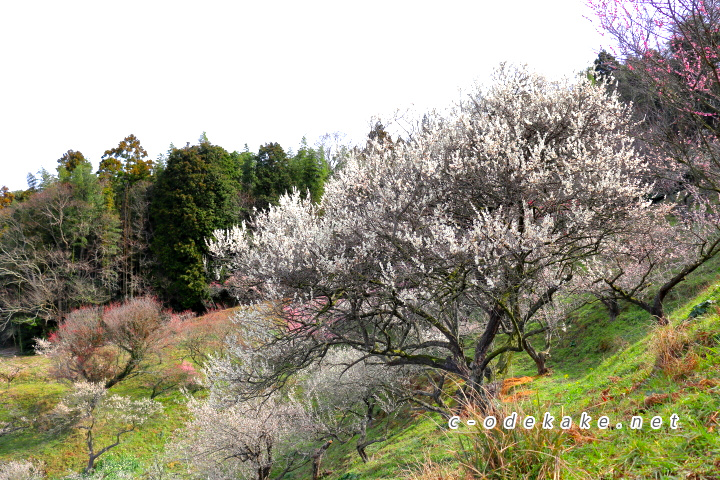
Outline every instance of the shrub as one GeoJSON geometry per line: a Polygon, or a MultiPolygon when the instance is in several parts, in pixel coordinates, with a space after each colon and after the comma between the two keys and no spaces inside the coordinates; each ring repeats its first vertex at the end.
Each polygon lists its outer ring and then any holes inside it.
{"type": "Polygon", "coordinates": [[[89,382],[105,382],[106,389],[124,379],[139,373],[146,359],[163,346],[164,330],[168,316],[162,309],[162,305],[154,297],[137,297],[120,304],[114,304],[102,309],[95,307],[84,308],[71,312],[65,320],[47,340],[37,340],[36,352],[49,356],[53,363],[52,374],[57,378],[62,378],[74,381],[83,380],[89,382]]]}
{"type": "Polygon", "coordinates": [[[677,326],[671,325],[667,325],[656,328],[650,345],[650,349],[656,357],[656,367],[663,371],[666,375],[672,378],[679,378],[685,376],[695,370],[698,364],[698,358],[696,354],[692,352],[688,353],[693,342],[689,333],[685,325],[677,326]]]}
{"type": "Polygon", "coordinates": [[[36,340],[36,352],[48,356],[52,361],[51,375],[57,378],[74,380],[81,379],[91,382],[104,381],[112,376],[110,372],[113,368],[112,359],[114,355],[107,346],[107,341],[102,324],[102,310],[97,307],[86,307],[71,312],[54,333],[46,340],[40,339],[36,340]]]}

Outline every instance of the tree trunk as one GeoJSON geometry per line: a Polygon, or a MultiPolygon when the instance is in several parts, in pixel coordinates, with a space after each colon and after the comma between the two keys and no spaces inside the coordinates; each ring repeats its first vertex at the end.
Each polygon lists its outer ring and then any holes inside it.
{"type": "Polygon", "coordinates": [[[619,315],[620,311],[619,305],[617,297],[612,294],[607,295],[609,296],[598,295],[599,300],[600,300],[607,310],[609,315],[609,321],[612,322],[616,320],[619,315]]]}
{"type": "Polygon", "coordinates": [[[131,353],[131,355],[122,371],[118,372],[114,377],[106,381],[105,388],[108,389],[123,380],[127,377],[135,370],[136,366],[140,363],[140,359],[131,353]]]}
{"type": "Polygon", "coordinates": [[[364,402],[366,406],[366,413],[361,425],[358,440],[356,444],[356,449],[361,458],[364,463],[368,463],[368,456],[365,450],[367,446],[375,442],[373,441],[367,442],[367,430],[372,424],[374,416],[374,403],[372,398],[365,398],[364,402]]]}
{"type": "Polygon", "coordinates": [[[549,368],[548,370],[545,364],[546,358],[546,354],[542,352],[538,353],[525,337],[522,342],[523,347],[536,364],[537,371],[538,376],[544,375],[549,373],[549,368]]]}
{"type": "Polygon", "coordinates": [[[662,287],[661,290],[656,296],[651,307],[648,311],[656,320],[659,325],[666,325],[670,322],[665,316],[663,302],[666,296],[670,289],[664,290],[662,287]]]}
{"type": "Polygon", "coordinates": [[[86,443],[88,450],[88,462],[86,467],[83,473],[89,473],[93,470],[94,466],[94,462],[96,457],[94,454],[94,448],[93,435],[92,428],[94,423],[94,419],[92,423],[87,430],[86,439],[86,443]]]}
{"type": "Polygon", "coordinates": [[[366,446],[367,445],[361,444],[356,444],[356,449],[359,455],[364,463],[367,463],[369,460],[368,456],[365,450],[366,446]]]}
{"type": "Polygon", "coordinates": [[[321,461],[325,451],[327,450],[332,443],[332,440],[328,440],[325,444],[315,451],[312,456],[313,463],[312,464],[312,480],[319,480],[321,474],[320,471],[321,461]]]}
{"type": "Polygon", "coordinates": [[[468,381],[468,396],[470,401],[483,408],[490,402],[482,385],[486,367],[485,363],[488,352],[499,330],[502,315],[500,309],[494,309],[491,313],[488,323],[484,332],[477,342],[473,361],[470,367],[470,371],[468,381]]]}
{"type": "Polygon", "coordinates": [[[258,480],[267,480],[269,479],[270,471],[271,470],[270,466],[260,466],[258,469],[258,480]]]}

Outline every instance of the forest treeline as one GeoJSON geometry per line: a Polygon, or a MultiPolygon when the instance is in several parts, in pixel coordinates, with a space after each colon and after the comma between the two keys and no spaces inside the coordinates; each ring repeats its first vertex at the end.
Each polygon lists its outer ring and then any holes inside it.
{"type": "MultiPolygon", "coordinates": [[[[282,195],[296,189],[317,204],[322,197],[326,180],[350,154],[369,154],[373,144],[394,144],[384,126],[378,121],[368,135],[366,144],[362,149],[330,142],[312,147],[303,139],[297,152],[286,151],[277,143],[265,143],[256,151],[231,152],[209,142],[204,132],[196,144],[178,148],[171,145],[167,153],[152,161],[138,139],[132,133],[102,155],[97,172],[80,151],[69,150],[58,159],[55,174],[43,169],[36,175],[28,174],[28,189],[14,192],[3,186],[0,195],[0,345],[12,342],[23,348],[58,325],[73,309],[146,295],[156,295],[168,309],[202,312],[209,308],[232,305],[255,294],[241,279],[227,271],[212,279],[206,264],[208,239],[217,231],[251,220],[254,214],[276,204],[282,195]]],[[[603,50],[585,73],[592,83],[601,85],[630,108],[635,122],[635,149],[652,159],[657,173],[651,180],[657,184],[651,199],[655,203],[687,194],[688,184],[709,192],[717,191],[714,149],[709,146],[717,132],[715,92],[712,88],[687,87],[690,76],[708,84],[708,74],[698,62],[687,64],[696,44],[712,43],[715,37],[693,38],[695,44],[669,43],[668,54],[631,52],[629,46],[619,59],[603,50]],[[666,77],[660,76],[669,67],[666,77]]],[[[639,294],[647,289],[644,282],[627,289],[617,281],[607,281],[594,293],[613,316],[617,315],[619,299],[638,304],[657,317],[662,317],[662,299],[641,299],[639,294]]],[[[704,30],[687,20],[685,37],[702,37],[704,30]]],[[[700,263],[710,257],[701,253],[700,263]]]]}
{"type": "MultiPolygon", "coordinates": [[[[167,308],[199,312],[253,298],[254,291],[237,276],[222,271],[217,279],[210,277],[206,263],[207,243],[213,232],[252,220],[253,214],[278,203],[280,196],[295,189],[316,203],[322,198],[326,180],[352,154],[368,155],[374,144],[394,144],[384,126],[378,121],[367,136],[367,144],[360,148],[340,144],[338,134],[311,148],[303,138],[297,153],[286,151],[277,143],[266,143],[256,151],[230,152],[210,142],[204,132],[196,145],[174,146],[152,161],[136,136],[129,135],[102,155],[97,172],[80,151],[69,150],[58,159],[55,173],[43,169],[35,175],[29,173],[27,190],[11,191],[3,185],[0,194],[0,345],[12,343],[27,349],[35,336],[44,336],[77,308],[155,294],[167,308]]],[[[664,59],[628,54],[618,58],[603,50],[585,73],[592,83],[601,85],[631,108],[636,123],[636,148],[646,155],[671,155],[671,168],[654,161],[658,171],[673,173],[653,176],[658,186],[651,201],[657,202],[684,192],[687,185],[695,185],[705,191],[715,191],[717,182],[712,169],[704,168],[694,161],[686,140],[716,133],[714,93],[693,96],[682,91],[684,67],[670,73],[671,78],[655,79],[664,59]],[[671,96],[648,86],[654,83],[676,88],[680,94],[671,96]]],[[[646,285],[626,290],[612,282],[595,293],[613,317],[619,311],[618,300],[643,303],[654,316],[661,316],[661,302],[653,306],[637,297],[646,285]]],[[[679,46],[671,45],[673,57],[685,56],[679,46]]]]}
{"type": "MultiPolygon", "coordinates": [[[[197,144],[171,148],[153,162],[135,135],[129,135],[102,155],[97,172],[81,152],[69,150],[57,161],[56,174],[43,170],[36,175],[29,174],[27,190],[11,192],[4,186],[0,192],[0,345],[11,340],[22,347],[30,344],[32,337],[44,336],[78,308],[154,294],[168,309],[200,311],[260,298],[257,281],[231,265],[209,268],[209,240],[237,225],[246,224],[253,235],[257,216],[296,188],[301,198],[320,206],[327,179],[353,157],[358,168],[368,168],[371,156],[382,157],[377,168],[393,167],[382,179],[367,177],[379,187],[401,167],[395,156],[409,155],[406,151],[423,139],[435,148],[439,140],[428,138],[432,128],[447,128],[448,118],[433,123],[433,114],[428,114],[395,143],[379,121],[369,133],[365,147],[309,146],[304,138],[297,152],[287,152],[277,143],[267,143],[256,151],[230,152],[210,142],[203,132],[197,144]]],[[[619,149],[627,141],[647,165],[635,172],[620,170],[626,177],[649,186],[644,199],[658,206],[633,224],[632,236],[607,235],[616,242],[601,252],[598,242],[584,274],[572,273],[576,263],[538,294],[540,310],[563,290],[583,291],[605,304],[612,319],[618,314],[620,302],[634,303],[665,323],[663,303],[670,291],[720,250],[713,215],[720,184],[718,154],[718,93],[715,19],[690,5],[683,15],[657,7],[676,31],[671,39],[657,33],[655,45],[635,44],[610,16],[600,15],[602,27],[618,40],[618,58],[602,50],[586,73],[591,85],[605,92],[604,109],[616,108],[612,122],[622,122],[626,111],[613,107],[616,97],[628,112],[627,131],[619,143],[593,147],[594,152],[572,152],[573,162],[588,154],[600,158],[604,148],[619,149]]],[[[575,125],[579,121],[568,116],[573,104],[554,118],[516,119],[527,131],[517,152],[493,152],[476,175],[487,176],[492,159],[521,155],[534,160],[534,149],[556,148],[563,141],[577,149],[580,137],[599,127],[606,110],[591,111],[587,125],[575,125]],[[572,129],[578,129],[577,138],[565,138],[572,129]]],[[[536,221],[549,207],[530,195],[525,199],[499,203],[505,213],[523,207],[503,225],[510,229],[536,221]],[[534,212],[532,219],[524,219],[528,208],[534,212]]],[[[480,101],[487,92],[469,99],[479,111],[464,107],[484,123],[489,115],[502,116],[480,101]]],[[[527,350],[544,373],[544,359],[522,336],[519,349],[527,350]]],[[[526,71],[512,73],[520,91],[532,83],[526,71]]],[[[464,178],[449,195],[465,195],[472,178],[464,178]]],[[[466,204],[490,194],[486,182],[466,204]]],[[[555,87],[544,79],[529,90],[577,87],[555,87]]],[[[544,324],[527,331],[545,335],[551,329],[544,324]]],[[[438,153],[430,150],[417,153],[426,162],[438,153]]],[[[442,155],[467,155],[461,146],[442,155]]],[[[511,316],[488,307],[489,317],[511,316]]],[[[529,108],[530,95],[516,107],[529,108]]],[[[484,203],[474,208],[498,213],[484,203]]],[[[321,206],[316,216],[321,219],[328,207],[321,206]]],[[[449,145],[460,140],[455,137],[441,140],[449,145]]],[[[527,169],[529,160],[523,158],[519,169],[527,169]]],[[[524,260],[528,254],[522,250],[516,257],[524,260]]],[[[600,12],[608,6],[601,2],[596,7],[600,12]]],[[[567,149],[551,155],[570,155],[567,149]]],[[[497,126],[480,125],[489,132],[497,126]]],[[[551,112],[553,104],[539,111],[551,112]]],[[[487,138],[478,143],[486,149],[487,138]]],[[[284,232],[290,240],[295,232],[284,232]]]]}
{"type": "Polygon", "coordinates": [[[338,151],[308,145],[304,138],[296,153],[286,151],[277,143],[266,143],[256,152],[229,152],[220,146],[211,144],[203,132],[198,144],[171,148],[154,162],[134,135],[126,136],[116,147],[106,150],[96,172],[81,152],[69,150],[58,159],[56,173],[42,169],[37,175],[28,174],[28,189],[13,192],[3,186],[0,195],[0,344],[14,343],[25,349],[30,346],[32,337],[42,335],[54,327],[74,309],[151,294],[157,296],[168,308],[200,312],[213,307],[226,306],[235,301],[222,283],[211,282],[204,265],[207,248],[205,239],[216,229],[222,229],[250,219],[255,211],[261,211],[276,203],[281,194],[296,189],[316,203],[322,196],[324,182],[340,158],[338,151]]]}

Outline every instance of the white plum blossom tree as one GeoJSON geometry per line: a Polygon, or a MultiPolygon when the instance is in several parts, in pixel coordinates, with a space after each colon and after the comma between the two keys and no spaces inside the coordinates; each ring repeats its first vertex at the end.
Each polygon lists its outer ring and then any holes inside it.
{"type": "Polygon", "coordinates": [[[365,449],[370,445],[387,440],[387,428],[412,395],[411,376],[419,371],[418,367],[407,366],[388,367],[385,362],[366,358],[362,353],[350,348],[339,346],[332,348],[325,357],[302,371],[287,388],[273,388],[259,394],[253,389],[252,380],[270,374],[285,356],[276,345],[261,349],[252,346],[265,345],[274,326],[268,311],[258,308],[240,312],[237,317],[238,331],[235,338],[229,338],[224,355],[211,357],[204,368],[211,395],[205,400],[190,400],[192,418],[175,449],[203,478],[265,478],[274,471],[273,478],[278,478],[312,460],[314,478],[319,478],[320,458],[333,442],[345,443],[354,439],[357,452],[364,461],[369,460],[365,449]]]}
{"type": "Polygon", "coordinates": [[[78,429],[83,430],[88,454],[88,461],[83,473],[90,473],[94,468],[95,462],[99,457],[120,444],[123,436],[135,430],[153,416],[162,410],[162,405],[156,401],[148,399],[134,400],[124,396],[113,395],[108,397],[107,391],[101,383],[77,382],[73,386],[73,390],[61,401],[51,413],[54,425],[57,430],[78,429]]]}
{"type": "Polygon", "coordinates": [[[614,238],[605,251],[591,262],[585,280],[588,284],[587,289],[598,297],[621,299],[644,309],[660,324],[668,324],[665,314],[664,303],[670,293],[692,273],[720,252],[720,215],[716,202],[695,187],[685,186],[693,200],[687,203],[668,203],[655,206],[647,212],[646,216],[625,233],[614,238]]]}
{"type": "Polygon", "coordinates": [[[303,373],[304,377],[299,386],[302,398],[301,403],[311,416],[316,436],[323,440],[327,439],[345,443],[356,437],[356,449],[363,462],[369,461],[366,449],[371,444],[387,441],[387,427],[413,395],[409,377],[418,370],[409,366],[391,368],[376,359],[368,359],[360,352],[346,348],[338,347],[333,349],[319,362],[303,373]],[[372,436],[369,429],[385,426],[383,434],[372,436]]]}
{"type": "MultiPolygon", "coordinates": [[[[173,452],[186,461],[194,478],[214,480],[227,480],[241,478],[251,480],[268,480],[273,468],[282,465],[287,471],[295,466],[295,461],[300,458],[295,451],[304,434],[311,431],[309,417],[297,402],[275,396],[268,398],[256,398],[244,401],[235,401],[226,396],[218,396],[215,391],[209,400],[191,399],[188,405],[191,414],[191,418],[178,441],[173,444],[173,452]]],[[[285,472],[281,472],[275,478],[281,478],[285,472]]]]}
{"type": "MultiPolygon", "coordinates": [[[[617,98],[583,80],[552,82],[521,69],[501,67],[491,88],[470,97],[449,115],[429,114],[404,142],[375,142],[363,153],[354,152],[341,170],[328,181],[321,204],[304,202],[298,193],[282,197],[278,206],[256,216],[252,224],[214,233],[208,247],[220,266],[255,280],[267,297],[278,302],[277,323],[261,348],[273,346],[279,355],[263,374],[243,378],[260,391],[313,363],[335,345],[344,345],[392,366],[415,365],[445,371],[467,381],[470,391],[479,392],[488,365],[504,352],[528,350],[528,337],[553,327],[540,314],[552,301],[552,297],[571,283],[584,262],[602,252],[610,238],[628,228],[643,211],[648,187],[641,180],[647,166],[631,146],[629,111],[617,98]],[[493,348],[498,332],[505,332],[511,340],[493,348]]],[[[545,362],[535,354],[540,369],[545,362]]]]}

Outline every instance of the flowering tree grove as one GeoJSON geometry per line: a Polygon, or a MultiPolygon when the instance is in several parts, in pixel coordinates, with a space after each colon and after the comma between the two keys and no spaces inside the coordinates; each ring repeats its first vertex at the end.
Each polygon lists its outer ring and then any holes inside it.
{"type": "Polygon", "coordinates": [[[295,466],[296,457],[290,452],[296,447],[303,433],[308,432],[309,419],[302,408],[295,402],[282,401],[276,397],[264,400],[258,398],[244,402],[235,402],[215,391],[209,400],[205,401],[190,400],[189,407],[192,417],[182,434],[182,438],[172,445],[172,449],[175,454],[185,459],[197,474],[196,478],[220,480],[241,478],[251,480],[267,480],[273,468],[283,464],[286,472],[295,466]]]}
{"type": "Polygon", "coordinates": [[[599,26],[614,42],[625,72],[618,76],[620,90],[628,79],[651,101],[642,102],[638,112],[645,117],[639,132],[640,145],[652,162],[652,173],[657,186],[656,200],[665,200],[665,205],[656,207],[653,215],[635,229],[633,234],[617,238],[603,265],[604,271],[594,290],[602,298],[621,298],[648,311],[661,323],[665,323],[663,302],[670,292],[692,272],[720,252],[720,232],[718,228],[717,194],[720,190],[720,72],[717,67],[720,56],[720,9],[717,2],[710,0],[589,0],[597,16],[599,26]]]}
{"type": "Polygon", "coordinates": [[[267,297],[280,302],[276,315],[280,320],[263,344],[275,346],[274,366],[261,375],[248,370],[242,380],[259,391],[323,357],[333,345],[345,345],[391,366],[416,365],[448,372],[466,380],[471,392],[479,392],[488,365],[504,352],[525,350],[532,354],[527,339],[552,327],[541,313],[551,304],[554,295],[571,284],[582,262],[600,253],[610,237],[625,230],[642,213],[647,186],[639,180],[647,168],[631,146],[628,110],[617,99],[583,80],[556,83],[522,70],[502,67],[492,87],[471,97],[450,115],[429,114],[405,142],[371,142],[371,147],[348,158],[345,167],[328,181],[322,203],[315,205],[295,194],[282,197],[279,205],[257,216],[253,224],[216,232],[208,247],[220,266],[253,278],[267,297]],[[493,348],[495,337],[502,331],[511,341],[493,348]]]}
{"type": "Polygon", "coordinates": [[[355,439],[355,448],[363,461],[369,460],[365,449],[370,445],[387,440],[387,429],[411,395],[409,376],[420,369],[410,366],[390,368],[383,362],[365,359],[362,353],[346,347],[335,347],[320,361],[311,365],[298,375],[288,388],[269,390],[247,399],[247,386],[242,382],[245,372],[251,371],[256,375],[264,375],[277,366],[275,360],[283,354],[274,347],[260,349],[248,346],[263,337],[273,325],[267,322],[267,312],[247,311],[238,315],[239,332],[236,343],[229,340],[226,353],[209,358],[204,369],[210,389],[207,399],[190,401],[191,420],[178,441],[173,444],[175,454],[184,458],[202,478],[243,478],[263,480],[270,477],[278,478],[312,461],[313,478],[319,478],[320,461],[325,451],[336,441],[342,444],[355,439]],[[385,433],[376,434],[384,426],[385,433]]]}
{"type": "Polygon", "coordinates": [[[303,399],[302,404],[311,417],[316,436],[324,440],[328,439],[344,443],[357,436],[356,450],[363,461],[368,462],[366,449],[369,445],[386,441],[389,424],[400,413],[400,408],[412,397],[409,379],[412,374],[417,372],[417,368],[405,367],[401,369],[388,367],[383,363],[363,358],[362,353],[346,348],[334,348],[318,364],[313,366],[306,372],[301,385],[303,399]],[[384,424],[386,434],[372,437],[369,430],[384,424]]]}
{"type": "Polygon", "coordinates": [[[596,13],[599,29],[614,41],[614,47],[637,86],[655,97],[650,110],[644,112],[648,121],[644,138],[657,157],[670,159],[670,163],[663,173],[678,180],[694,183],[702,189],[720,192],[720,143],[720,71],[717,64],[720,59],[720,5],[712,0],[589,0],[588,4],[596,13]]]}

